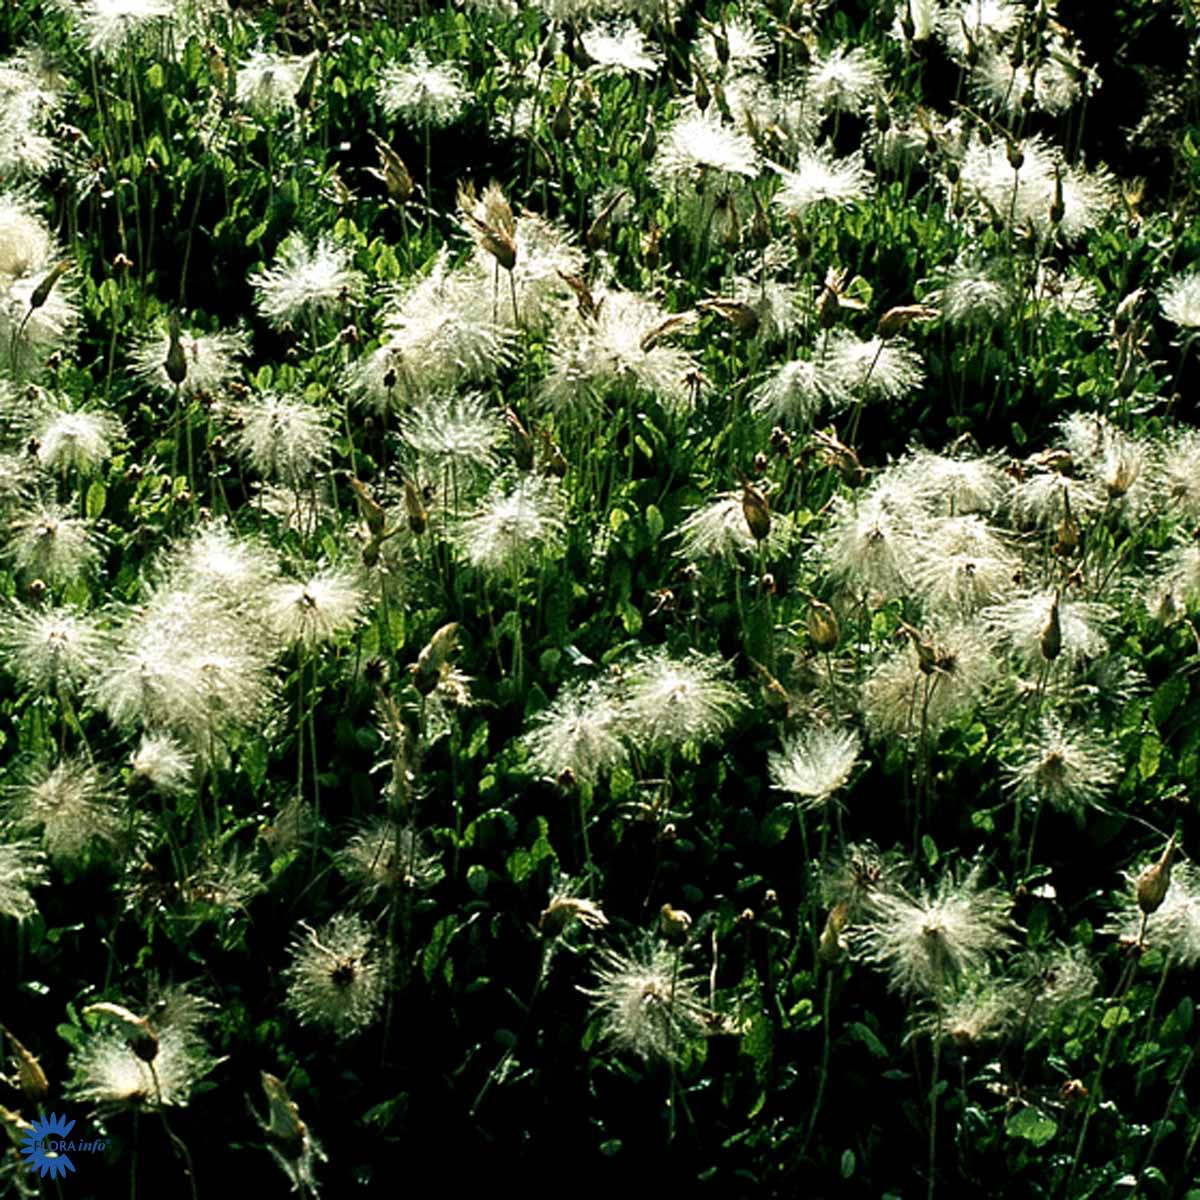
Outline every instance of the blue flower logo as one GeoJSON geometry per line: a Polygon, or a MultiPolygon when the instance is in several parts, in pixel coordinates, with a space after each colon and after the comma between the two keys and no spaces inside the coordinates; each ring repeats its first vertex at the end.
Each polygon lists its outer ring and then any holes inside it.
{"type": "Polygon", "coordinates": [[[46,1140],[53,1137],[64,1140],[76,1124],[74,1120],[68,1121],[65,1115],[51,1114],[47,1117],[34,1121],[30,1130],[26,1133],[21,1152],[29,1166],[43,1178],[48,1175],[53,1179],[76,1170],[68,1154],[44,1148],[46,1140]]]}

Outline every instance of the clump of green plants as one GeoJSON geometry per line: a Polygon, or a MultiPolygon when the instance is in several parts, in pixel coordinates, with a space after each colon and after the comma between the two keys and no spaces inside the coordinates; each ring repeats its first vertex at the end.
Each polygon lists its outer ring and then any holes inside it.
{"type": "Polygon", "coordinates": [[[0,1113],[13,1146],[0,1160],[0,1194],[35,1195],[40,1183],[19,1151],[45,1112],[67,1110],[106,1146],[77,1167],[95,1190],[208,1193],[225,1184],[327,1196],[395,1183],[397,1161],[456,1184],[484,1163],[515,1173],[559,1158],[609,1182],[643,1179],[651,1161],[677,1186],[858,1195],[1191,1196],[1200,1123],[1193,1113],[1193,971],[1200,956],[1192,785],[1200,760],[1194,668],[1200,655],[1200,433],[1196,432],[1198,15],[1193,4],[1086,6],[1071,0],[748,0],[698,4],[581,0],[229,5],[222,0],[15,0],[0,12],[0,819],[0,1113]]]}

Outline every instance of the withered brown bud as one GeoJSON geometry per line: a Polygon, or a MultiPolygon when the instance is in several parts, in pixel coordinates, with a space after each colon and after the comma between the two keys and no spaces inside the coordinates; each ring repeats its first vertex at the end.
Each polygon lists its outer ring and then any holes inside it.
{"type": "Polygon", "coordinates": [[[672,946],[682,946],[687,942],[693,922],[691,917],[687,912],[673,908],[669,903],[664,903],[660,910],[660,931],[664,939],[672,946]]]}
{"type": "Polygon", "coordinates": [[[1164,901],[1170,885],[1172,865],[1176,850],[1175,837],[1171,836],[1159,860],[1144,869],[1138,876],[1135,883],[1137,902],[1142,913],[1148,916],[1158,910],[1164,901]]]}
{"type": "Polygon", "coordinates": [[[1047,662],[1053,662],[1059,655],[1062,648],[1062,636],[1059,606],[1059,596],[1056,594],[1051,606],[1046,625],[1040,635],[1039,646],[1043,659],[1047,662]]]}
{"type": "Polygon", "coordinates": [[[821,962],[826,965],[832,965],[838,961],[847,948],[845,940],[842,935],[849,921],[849,904],[845,901],[840,901],[829,912],[819,941],[818,956],[821,962]]]}
{"type": "Polygon", "coordinates": [[[749,483],[744,483],[742,489],[742,508],[748,527],[755,540],[761,542],[769,535],[771,526],[771,514],[765,495],[760,489],[749,483]]]}
{"type": "Polygon", "coordinates": [[[415,536],[424,533],[428,525],[428,515],[419,491],[409,480],[405,478],[404,487],[405,505],[409,529],[415,536]]]}
{"type": "Polygon", "coordinates": [[[809,600],[809,607],[806,616],[806,628],[809,639],[816,650],[822,653],[829,653],[836,649],[840,639],[840,626],[833,609],[827,604],[814,597],[809,600]]]}

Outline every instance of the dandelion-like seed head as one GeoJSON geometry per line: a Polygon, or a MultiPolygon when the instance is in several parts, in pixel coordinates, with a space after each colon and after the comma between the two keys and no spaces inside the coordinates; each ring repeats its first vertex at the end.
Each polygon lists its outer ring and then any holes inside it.
{"type": "Polygon", "coordinates": [[[704,111],[690,110],[679,116],[662,134],[652,167],[654,176],[661,186],[674,185],[694,185],[699,177],[708,172],[734,177],[753,178],[758,174],[758,161],[752,140],[743,132],[723,123],[714,106],[704,111]]]}
{"type": "Polygon", "coordinates": [[[918,897],[900,889],[877,890],[869,899],[867,922],[851,929],[851,944],[858,957],[888,973],[893,989],[909,995],[933,995],[945,984],[970,973],[985,970],[989,956],[1012,942],[1009,899],[998,891],[981,887],[979,868],[970,871],[961,882],[948,873],[942,877],[933,893],[923,888],[918,897]]]}
{"type": "Polygon", "coordinates": [[[99,841],[112,845],[116,842],[120,828],[119,813],[112,801],[107,784],[90,762],[77,758],[65,758],[53,767],[40,769],[25,783],[14,788],[10,797],[11,818],[16,828],[24,832],[41,829],[42,843],[50,858],[61,861],[79,859],[90,842],[99,841]]]}
{"type": "Polygon", "coordinates": [[[27,609],[19,606],[0,617],[0,651],[12,672],[27,687],[45,694],[60,688],[70,693],[88,680],[101,661],[107,645],[107,637],[97,619],[69,607],[27,609]]]}
{"type": "Polygon", "coordinates": [[[596,73],[634,74],[646,77],[653,75],[662,61],[662,54],[648,45],[644,33],[632,22],[628,20],[590,27],[581,34],[580,41],[596,73]]]}
{"type": "Polygon", "coordinates": [[[849,593],[861,596],[864,591],[887,598],[902,594],[908,587],[907,580],[915,563],[918,538],[924,521],[914,493],[907,499],[874,489],[856,502],[840,496],[835,499],[831,518],[820,543],[831,577],[849,593]]]}
{"type": "Polygon", "coordinates": [[[625,711],[628,736],[636,742],[662,749],[689,741],[702,742],[713,740],[727,731],[747,703],[739,689],[727,679],[728,666],[721,658],[692,651],[682,657],[675,657],[662,648],[642,653],[625,671],[621,693],[625,711]]]}
{"type": "Polygon", "coordinates": [[[972,612],[997,599],[1009,590],[1020,565],[1019,559],[1000,536],[975,515],[935,519],[927,526],[926,537],[917,544],[912,575],[914,584],[929,612],[946,616],[972,612]]]}
{"type": "Polygon", "coordinates": [[[303,1024],[315,1024],[330,1031],[340,1038],[348,1038],[360,1032],[378,1019],[387,984],[384,962],[377,949],[370,927],[358,915],[339,913],[317,931],[302,922],[291,947],[291,961],[283,973],[288,985],[286,1003],[303,1024]]]}
{"type": "Polygon", "coordinates": [[[265,393],[260,395],[253,394],[225,410],[236,427],[231,440],[234,449],[259,474],[265,478],[295,487],[310,480],[330,458],[333,435],[325,412],[315,404],[299,397],[265,393]]]}
{"type": "Polygon", "coordinates": [[[961,326],[978,326],[998,323],[1008,314],[1014,302],[1011,286],[997,270],[965,261],[956,263],[940,275],[938,288],[928,296],[929,303],[936,306],[949,324],[961,326]]]}
{"type": "Polygon", "coordinates": [[[300,644],[310,648],[322,642],[329,641],[353,629],[358,621],[365,597],[355,577],[342,570],[326,569],[304,581],[277,583],[268,590],[265,601],[264,617],[277,636],[287,645],[300,644]]]}
{"type": "Polygon", "coordinates": [[[7,282],[38,272],[52,259],[55,243],[53,234],[30,200],[21,192],[0,192],[0,282],[7,282]]]}
{"type": "Polygon", "coordinates": [[[38,444],[37,457],[40,464],[47,469],[64,475],[72,471],[82,474],[90,474],[111,456],[113,440],[122,432],[121,422],[112,414],[101,410],[56,411],[48,415],[38,427],[34,436],[38,444]]]}
{"type": "Polygon", "coordinates": [[[845,331],[840,331],[831,339],[829,355],[832,368],[841,374],[846,387],[852,395],[869,400],[897,401],[905,398],[920,388],[924,380],[924,368],[920,355],[897,338],[884,340],[877,338],[862,340],[845,331]]]}
{"type": "Polygon", "coordinates": [[[893,648],[873,670],[862,688],[861,707],[869,729],[875,736],[913,738],[924,730],[933,734],[971,713],[998,678],[998,665],[975,622],[952,620],[934,626],[928,633],[904,636],[902,645],[893,648]]]}
{"type": "Polygon", "coordinates": [[[685,314],[672,314],[641,293],[611,287],[595,298],[600,310],[594,317],[576,317],[554,336],[550,370],[541,390],[541,402],[555,411],[599,409],[609,392],[623,386],[651,394],[669,409],[682,412],[693,405],[700,380],[699,364],[693,355],[668,340],[692,326],[692,318],[685,314]]]}
{"type": "Polygon", "coordinates": [[[493,470],[498,464],[497,448],[508,438],[503,416],[478,393],[463,396],[435,397],[419,402],[416,408],[402,417],[400,425],[401,436],[418,454],[431,473],[437,474],[442,467],[461,468],[469,472],[493,470]]]}
{"type": "Polygon", "coordinates": [[[529,755],[529,768],[542,778],[558,780],[568,771],[579,782],[594,783],[599,776],[626,761],[628,753],[623,736],[623,715],[621,707],[608,689],[595,681],[566,685],[549,707],[536,715],[521,740],[529,755]]]}
{"type": "Polygon", "coordinates": [[[366,826],[353,835],[338,855],[339,870],[367,895],[382,894],[392,896],[406,890],[425,890],[437,883],[444,873],[440,858],[427,852],[415,831],[398,827],[391,820],[379,819],[366,826]]]}
{"type": "Polygon", "coordinates": [[[178,385],[167,375],[166,364],[171,345],[171,334],[166,331],[143,338],[130,353],[133,370],[147,385],[161,395],[173,396],[177,389],[183,397],[205,396],[218,397],[227,384],[239,376],[241,368],[240,363],[248,354],[248,342],[245,334],[239,330],[198,333],[184,329],[178,336],[186,367],[186,376],[178,385]]]}
{"type": "Polygon", "coordinates": [[[448,250],[442,249],[425,275],[398,288],[383,309],[385,332],[381,346],[350,368],[349,388],[360,402],[378,411],[392,411],[407,405],[412,399],[439,394],[466,380],[486,379],[513,360],[514,329],[497,322],[498,306],[494,287],[489,289],[486,308],[481,311],[478,272],[471,268],[450,270],[448,250]]]}
{"type": "Polygon", "coordinates": [[[632,1052],[647,1062],[679,1063],[687,1057],[690,1046],[705,1034],[705,1010],[690,974],[679,966],[676,952],[661,944],[647,943],[633,952],[625,953],[607,948],[599,951],[595,986],[579,989],[592,1000],[593,1015],[601,1021],[602,1036],[620,1051],[632,1052]]]}
{"type": "Polygon", "coordinates": [[[71,509],[55,503],[25,509],[10,521],[8,538],[3,551],[26,576],[57,584],[85,574],[95,563],[99,556],[98,540],[90,523],[84,519],[70,515],[71,509]]]}
{"type": "Polygon", "coordinates": [[[1193,269],[1188,272],[1175,275],[1160,288],[1158,295],[1163,315],[1174,324],[1186,329],[1200,328],[1200,269],[1193,269]]]}
{"type": "Polygon", "coordinates": [[[789,216],[799,216],[818,203],[826,202],[843,205],[867,199],[870,193],[871,173],[864,167],[860,150],[840,159],[826,147],[801,148],[792,169],[774,166],[783,184],[774,197],[774,204],[789,216]]]}
{"type": "Polygon", "coordinates": [[[292,234],[282,243],[271,266],[258,268],[248,278],[256,293],[256,309],[276,329],[286,328],[304,314],[328,312],[359,291],[364,277],[352,267],[351,250],[336,245],[329,237],[321,236],[312,246],[300,235],[292,234]]]}
{"type": "Polygon", "coordinates": [[[755,410],[793,430],[807,429],[822,410],[840,409],[850,402],[852,395],[842,374],[828,355],[817,352],[812,358],[793,360],[776,369],[755,391],[753,401],[755,410]]]}
{"type": "Polygon", "coordinates": [[[769,760],[772,787],[798,797],[802,807],[819,808],[846,784],[861,751],[861,739],[856,731],[822,726],[817,726],[786,738],[781,751],[772,753],[769,760]]]}
{"type": "Polygon", "coordinates": [[[454,123],[464,111],[470,95],[462,71],[452,63],[431,64],[423,51],[419,49],[414,51],[408,64],[390,64],[382,71],[376,91],[377,97],[386,116],[397,116],[419,127],[440,127],[454,123]]]}
{"type": "Polygon", "coordinates": [[[83,0],[71,9],[86,39],[89,52],[108,58],[114,58],[129,48],[131,43],[175,18],[177,11],[176,0],[83,0]]]}
{"type": "Polygon", "coordinates": [[[272,51],[255,50],[237,67],[235,99],[238,105],[258,118],[268,118],[280,115],[293,115],[298,111],[296,97],[311,64],[312,58],[280,54],[272,51]]]}
{"type": "Polygon", "coordinates": [[[131,779],[142,783],[165,795],[181,795],[190,790],[195,768],[195,759],[185,748],[169,736],[158,734],[146,734],[130,758],[130,769],[131,779]]]}
{"type": "Polygon", "coordinates": [[[189,1102],[195,1085],[217,1062],[210,1053],[199,1028],[209,1019],[212,1005],[177,985],[152,990],[147,1016],[139,1016],[117,1004],[94,1005],[101,1023],[71,1055],[70,1064],[73,1074],[67,1095],[106,1107],[155,1110],[165,1107],[185,1107],[189,1102]]]}
{"type": "Polygon", "coordinates": [[[1121,758],[1105,744],[1100,734],[1084,729],[1069,729],[1054,715],[1043,720],[1037,739],[1023,749],[1005,768],[1006,786],[1019,797],[1045,799],[1058,809],[1075,811],[1102,798],[1116,781],[1121,771],[1121,758]]]}
{"type": "Polygon", "coordinates": [[[552,553],[558,551],[565,529],[564,517],[565,498],[557,482],[537,476],[526,475],[511,479],[497,480],[476,514],[462,520],[457,527],[456,536],[461,551],[470,565],[486,573],[518,575],[535,552],[552,553]]]}
{"type": "Polygon", "coordinates": [[[1159,950],[1172,963],[1189,970],[1200,963],[1200,871],[1190,862],[1176,862],[1171,869],[1169,884],[1159,907],[1147,917],[1139,906],[1136,884],[1142,872],[1138,870],[1127,872],[1125,877],[1129,886],[1120,894],[1117,909],[1104,932],[1116,936],[1127,945],[1138,945],[1159,950]]]}
{"type": "Polygon", "coordinates": [[[815,55],[806,73],[806,88],[815,103],[826,112],[863,113],[881,89],[883,78],[883,66],[863,47],[848,49],[836,47],[829,52],[815,55]]]}
{"type": "MultiPolygon", "coordinates": [[[[1055,606],[1057,593],[1049,590],[1027,593],[1012,600],[985,608],[981,614],[986,630],[1001,644],[1010,648],[1026,667],[1040,666],[1043,660],[1043,635],[1051,621],[1051,610],[1055,606]]],[[[1099,657],[1108,650],[1108,641],[1105,631],[1115,619],[1116,612],[1106,604],[1063,597],[1057,599],[1057,618],[1061,636],[1060,654],[1064,660],[1074,666],[1085,660],[1099,657]]]]}

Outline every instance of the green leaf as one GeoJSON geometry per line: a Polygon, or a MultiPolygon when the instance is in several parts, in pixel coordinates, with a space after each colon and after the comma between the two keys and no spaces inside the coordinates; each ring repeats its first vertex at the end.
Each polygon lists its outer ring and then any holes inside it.
{"type": "Polygon", "coordinates": [[[1043,1146],[1053,1139],[1058,1129],[1057,1123],[1046,1115],[1030,1107],[1026,1107],[1012,1114],[1006,1121],[1006,1131],[1010,1136],[1021,1138],[1028,1141],[1037,1147],[1043,1146]]]}
{"type": "Polygon", "coordinates": [[[455,917],[444,917],[435,927],[430,941],[422,954],[422,969],[427,982],[431,982],[440,962],[446,951],[453,936],[455,917]]]}
{"type": "Polygon", "coordinates": [[[850,1149],[846,1149],[843,1154],[841,1161],[841,1174],[843,1179],[849,1179],[854,1175],[856,1167],[856,1158],[854,1152],[850,1149]]]}
{"type": "Polygon", "coordinates": [[[1148,733],[1141,738],[1138,764],[1140,777],[1144,781],[1151,779],[1158,771],[1161,758],[1162,744],[1156,734],[1148,733]]]}
{"type": "Polygon", "coordinates": [[[483,896],[488,884],[488,870],[480,864],[474,864],[468,869],[466,877],[468,886],[476,896],[483,896]]]}
{"type": "Polygon", "coordinates": [[[661,512],[655,505],[651,504],[646,509],[646,520],[650,541],[656,543],[663,533],[665,525],[664,519],[661,512]]]}
{"type": "Polygon", "coordinates": [[[619,597],[617,601],[617,607],[623,625],[627,633],[636,634],[640,632],[643,622],[640,612],[627,600],[623,597],[619,597]]]}
{"type": "Polygon", "coordinates": [[[56,1031],[60,1037],[75,1049],[79,1049],[83,1043],[83,1038],[80,1028],[76,1025],[63,1023],[56,1026],[56,1031]]]}
{"type": "Polygon", "coordinates": [[[794,814],[794,807],[789,804],[783,804],[768,813],[762,820],[760,834],[760,840],[765,847],[771,848],[776,846],[784,840],[791,825],[794,814]]]}
{"type": "Polygon", "coordinates": [[[882,1059],[887,1059],[889,1055],[886,1047],[874,1032],[866,1025],[857,1021],[849,1026],[848,1033],[853,1039],[862,1043],[873,1056],[882,1059]]]}
{"type": "Polygon", "coordinates": [[[87,517],[92,520],[96,519],[103,513],[107,495],[105,485],[97,479],[89,487],[86,494],[86,504],[85,509],[87,517]]]}
{"type": "Polygon", "coordinates": [[[1101,1027],[1107,1030],[1127,1023],[1131,1018],[1130,1010],[1123,1006],[1111,1006],[1105,1012],[1101,1021],[1101,1027]]]}
{"type": "Polygon", "coordinates": [[[1167,679],[1155,692],[1151,702],[1150,711],[1155,724],[1161,727],[1171,714],[1187,696],[1188,684],[1181,675],[1176,674],[1167,679]]]}

